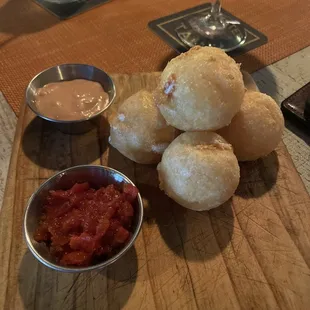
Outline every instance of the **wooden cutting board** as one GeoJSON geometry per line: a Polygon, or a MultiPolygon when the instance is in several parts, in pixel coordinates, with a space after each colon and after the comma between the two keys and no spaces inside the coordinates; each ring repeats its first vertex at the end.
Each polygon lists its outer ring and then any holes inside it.
{"type": "MultiPolygon", "coordinates": [[[[36,118],[29,109],[24,107],[21,112],[17,130],[0,224],[0,309],[126,309],[310,309],[310,199],[283,143],[279,145],[277,150],[264,159],[241,165],[241,181],[235,197],[224,205],[209,212],[194,212],[180,207],[159,190],[155,166],[139,165],[125,158],[108,144],[109,127],[106,120],[102,118],[99,128],[83,135],[71,136],[55,131],[49,123],[36,118]],[[75,165],[88,163],[108,165],[123,172],[135,182],[142,194],[145,204],[145,217],[142,230],[133,248],[127,255],[110,267],[98,272],[78,274],[64,274],[49,269],[38,262],[27,249],[22,234],[22,223],[25,206],[29,197],[42,182],[59,170],[75,165]]],[[[117,103],[142,88],[154,89],[159,74],[113,75],[118,91],[117,103]]]]}

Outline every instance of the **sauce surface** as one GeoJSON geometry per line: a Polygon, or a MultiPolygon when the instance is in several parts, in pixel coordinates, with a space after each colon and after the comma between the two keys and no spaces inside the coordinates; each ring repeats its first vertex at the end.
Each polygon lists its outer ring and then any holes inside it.
{"type": "Polygon", "coordinates": [[[44,242],[49,248],[51,254],[55,257],[57,262],[64,266],[88,266],[108,258],[116,254],[130,239],[132,222],[134,214],[134,209],[132,205],[137,196],[138,192],[137,188],[129,184],[125,184],[121,193],[112,185],[95,190],[87,183],[76,183],[70,190],[62,190],[50,191],[45,203],[39,225],[34,235],[34,239],[38,242],[44,242]]]}
{"type": "Polygon", "coordinates": [[[35,103],[38,110],[41,114],[50,118],[60,120],[75,120],[86,119],[99,112],[109,101],[109,97],[100,84],[96,82],[82,79],[77,79],[70,81],[65,81],[47,84],[43,87],[38,89],[35,98],[35,103]]]}

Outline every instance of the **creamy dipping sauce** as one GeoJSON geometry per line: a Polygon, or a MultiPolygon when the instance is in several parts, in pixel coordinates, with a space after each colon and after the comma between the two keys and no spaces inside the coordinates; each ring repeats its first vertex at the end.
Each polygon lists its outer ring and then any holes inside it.
{"type": "Polygon", "coordinates": [[[82,79],[77,79],[75,80],[50,83],[37,90],[35,97],[35,103],[38,110],[41,114],[50,118],[60,120],[76,120],[89,118],[104,108],[109,102],[109,97],[100,84],[96,82],[82,79]]]}

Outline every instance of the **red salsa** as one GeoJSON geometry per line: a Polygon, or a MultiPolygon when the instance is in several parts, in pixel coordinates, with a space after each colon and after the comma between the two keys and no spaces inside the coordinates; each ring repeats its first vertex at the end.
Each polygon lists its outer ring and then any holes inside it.
{"type": "Polygon", "coordinates": [[[49,248],[51,253],[62,266],[87,266],[103,260],[112,256],[119,251],[130,238],[131,234],[131,228],[134,212],[132,204],[137,197],[138,191],[136,187],[128,184],[124,184],[122,192],[116,189],[114,185],[110,185],[96,190],[90,187],[89,183],[76,183],[71,189],[50,191],[45,203],[39,225],[34,235],[34,239],[38,242],[44,242],[49,248]]]}

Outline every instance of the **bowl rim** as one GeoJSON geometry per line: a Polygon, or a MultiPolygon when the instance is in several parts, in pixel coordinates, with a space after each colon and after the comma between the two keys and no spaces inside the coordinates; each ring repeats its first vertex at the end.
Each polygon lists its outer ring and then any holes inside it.
{"type": "MultiPolygon", "coordinates": [[[[62,64],[61,64],[49,67],[36,74],[30,81],[26,87],[25,92],[25,100],[28,107],[39,117],[48,121],[56,123],[65,124],[72,124],[79,123],[87,121],[90,121],[98,116],[109,108],[114,101],[116,97],[116,89],[114,81],[110,75],[108,73],[101,69],[95,66],[86,64],[76,63],[64,63],[62,64]],[[35,105],[30,103],[27,97],[28,91],[32,82],[42,74],[52,69],[59,67],[64,67],[66,66],[82,66],[91,67],[96,69],[102,72],[107,75],[107,76],[111,81],[112,86],[113,94],[112,98],[106,106],[102,109],[88,118],[81,119],[75,120],[64,120],[54,119],[46,116],[40,113],[35,107],[35,105]]],[[[49,82],[53,84],[53,81],[49,82]]],[[[92,80],[87,80],[90,81],[92,80]]]]}
{"type": "Polygon", "coordinates": [[[60,175],[66,172],[82,168],[98,168],[111,171],[120,175],[130,184],[135,185],[127,176],[115,169],[106,166],[100,165],[77,165],[60,171],[52,176],[40,185],[38,189],[33,193],[29,199],[24,213],[23,226],[23,230],[24,238],[26,242],[28,248],[39,262],[40,262],[46,266],[53,269],[57,271],[64,272],[72,273],[89,271],[102,269],[112,264],[124,255],[133,245],[142,227],[144,210],[143,207],[143,202],[139,191],[137,197],[138,203],[139,213],[137,226],[135,230],[132,234],[130,241],[114,256],[109,259],[97,264],[85,267],[65,267],[51,262],[42,257],[36,250],[31,239],[31,237],[26,229],[29,210],[33,200],[36,196],[43,188],[47,184],[52,180],[56,178],[60,175]]]}

